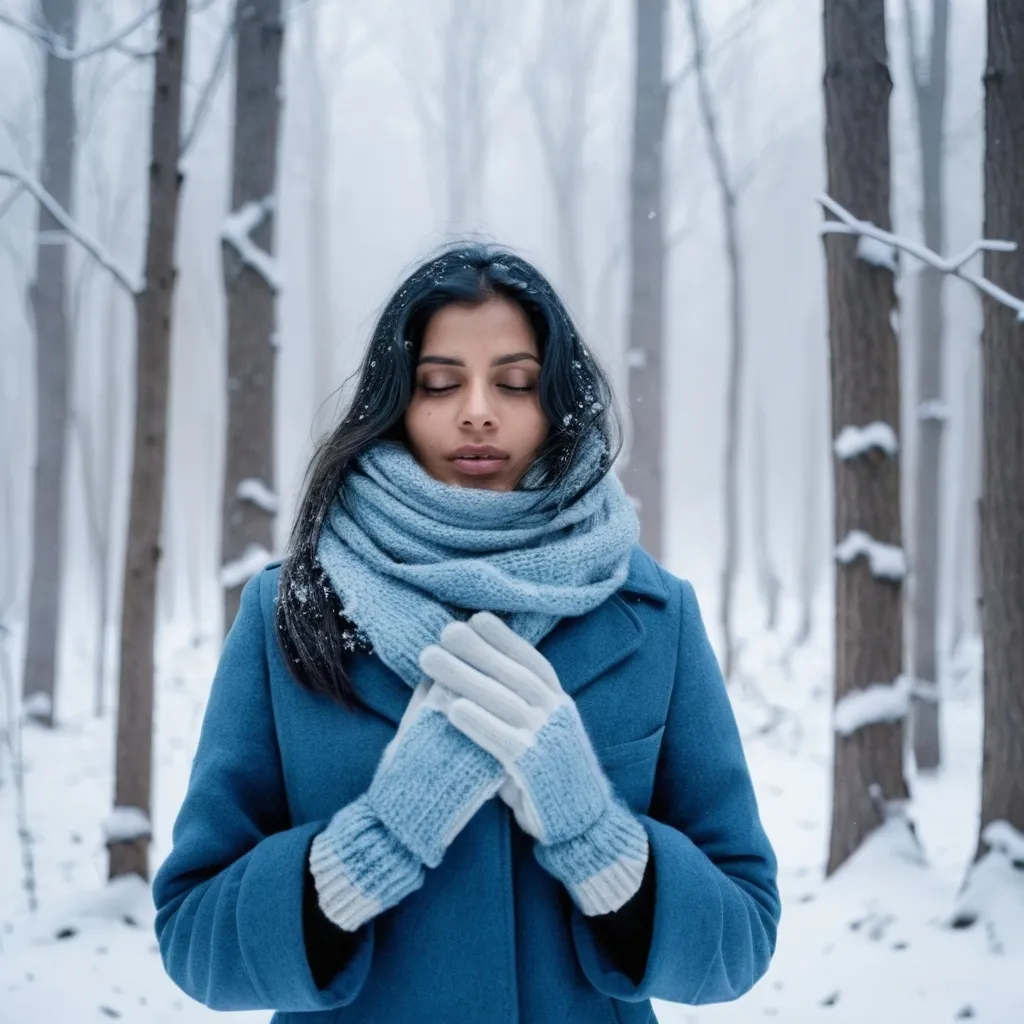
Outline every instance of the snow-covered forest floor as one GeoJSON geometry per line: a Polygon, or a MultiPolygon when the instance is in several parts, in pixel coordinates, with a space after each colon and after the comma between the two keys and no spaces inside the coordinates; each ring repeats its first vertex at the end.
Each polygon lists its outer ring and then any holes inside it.
{"type": "MultiPolygon", "coordinates": [[[[785,661],[785,644],[770,637],[746,643],[733,696],[767,827],[779,853],[784,915],[777,954],[769,975],[737,1004],[697,1009],[664,1004],[657,1007],[661,1024],[727,1024],[775,1018],[788,1024],[825,1021],[841,1024],[929,1024],[968,1019],[989,1024],[1018,1024],[1024,1016],[1024,872],[995,866],[986,897],[987,920],[968,929],[947,926],[975,841],[979,793],[981,719],[978,652],[969,652],[943,682],[945,767],[935,778],[915,778],[912,810],[926,858],[922,860],[901,820],[893,820],[833,880],[822,882],[830,802],[830,638],[823,635],[785,661]]],[[[164,977],[152,930],[153,913],[147,887],[133,881],[107,887],[101,824],[112,800],[112,721],[109,717],[97,721],[85,710],[61,715],[53,733],[29,726],[24,730],[25,784],[40,909],[28,911],[9,762],[4,756],[0,788],[0,1016],[4,1024],[86,1024],[91,1021],[194,1022],[225,1019],[193,1003],[164,977]]],[[[173,818],[184,791],[217,651],[210,645],[193,646],[168,634],[163,640],[155,749],[154,865],[166,854],[173,818]]],[[[266,1022],[268,1012],[230,1015],[229,1020],[266,1022]]],[[[80,677],[88,677],[88,660],[83,651],[80,677]]]]}

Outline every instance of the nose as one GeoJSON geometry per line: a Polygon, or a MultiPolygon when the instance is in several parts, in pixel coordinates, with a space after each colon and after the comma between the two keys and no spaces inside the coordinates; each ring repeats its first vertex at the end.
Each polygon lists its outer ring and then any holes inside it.
{"type": "Polygon", "coordinates": [[[488,385],[483,381],[470,381],[464,392],[465,399],[459,410],[459,422],[462,427],[474,429],[480,429],[486,427],[493,427],[497,425],[497,412],[494,406],[488,385]]]}

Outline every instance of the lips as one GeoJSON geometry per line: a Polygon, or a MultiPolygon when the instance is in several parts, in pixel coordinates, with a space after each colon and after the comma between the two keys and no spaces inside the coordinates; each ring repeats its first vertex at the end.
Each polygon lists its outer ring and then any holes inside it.
{"type": "Polygon", "coordinates": [[[509,458],[508,453],[489,445],[465,445],[456,450],[450,457],[450,461],[462,472],[472,475],[481,475],[494,472],[501,468],[509,458]]]}

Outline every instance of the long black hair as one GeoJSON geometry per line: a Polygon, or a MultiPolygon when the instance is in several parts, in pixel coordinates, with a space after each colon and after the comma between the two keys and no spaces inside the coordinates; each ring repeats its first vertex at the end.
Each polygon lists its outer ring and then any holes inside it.
{"type": "Polygon", "coordinates": [[[582,440],[597,430],[605,442],[606,458],[575,493],[559,496],[561,505],[572,503],[604,477],[621,448],[621,421],[608,378],[581,339],[567,309],[545,277],[527,261],[503,247],[473,243],[446,247],[412,272],[383,307],[358,371],[354,394],[338,425],[319,442],[305,476],[304,486],[280,575],[276,619],[276,635],[294,676],[304,686],[351,708],[358,703],[345,666],[352,653],[371,649],[368,641],[344,615],[343,607],[315,556],[322,525],[352,460],[378,438],[405,442],[404,413],[414,393],[415,372],[423,337],[431,318],[448,304],[478,305],[497,296],[514,302],[523,310],[533,330],[540,356],[539,401],[551,427],[537,458],[539,473],[531,473],[532,489],[559,488],[572,468],[582,440]]]}

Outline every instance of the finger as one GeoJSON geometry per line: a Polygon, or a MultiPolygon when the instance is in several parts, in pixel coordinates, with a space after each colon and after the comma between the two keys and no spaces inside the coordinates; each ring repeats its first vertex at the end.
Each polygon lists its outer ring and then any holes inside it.
{"type": "Polygon", "coordinates": [[[518,635],[504,622],[492,613],[484,611],[474,614],[467,623],[492,646],[508,657],[529,669],[546,684],[549,689],[561,693],[562,691],[557,675],[550,663],[531,643],[518,635]]]}
{"type": "Polygon", "coordinates": [[[466,623],[454,622],[446,626],[441,634],[441,645],[464,662],[504,684],[529,704],[542,707],[549,702],[545,699],[550,692],[544,681],[538,678],[529,668],[502,652],[466,623]]]}
{"type": "Polygon", "coordinates": [[[464,662],[449,651],[437,645],[427,645],[420,654],[419,661],[420,667],[435,680],[458,696],[467,698],[513,726],[528,726],[536,715],[531,716],[529,705],[508,687],[464,662]]]}
{"type": "Polygon", "coordinates": [[[453,702],[448,714],[449,719],[454,726],[478,746],[489,753],[507,768],[514,764],[529,745],[532,735],[528,730],[515,728],[467,698],[460,698],[453,702]]]}

